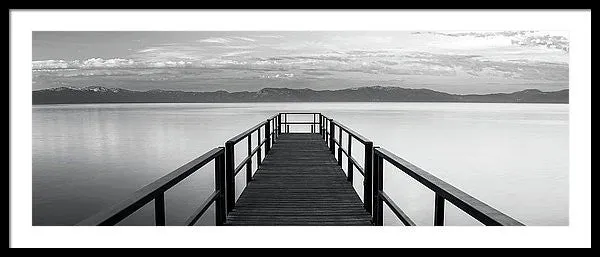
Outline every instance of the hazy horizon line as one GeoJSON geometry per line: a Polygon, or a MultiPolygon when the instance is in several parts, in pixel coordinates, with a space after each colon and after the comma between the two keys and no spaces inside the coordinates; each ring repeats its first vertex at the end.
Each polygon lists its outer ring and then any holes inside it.
{"type": "Polygon", "coordinates": [[[31,91],[33,92],[56,89],[62,88],[75,89],[97,88],[118,89],[139,92],[161,91],[168,92],[175,92],[198,93],[214,93],[218,92],[235,93],[249,93],[258,92],[267,89],[297,90],[307,90],[319,92],[328,91],[339,91],[364,88],[395,88],[415,90],[426,90],[454,95],[466,96],[467,95],[480,95],[503,94],[507,94],[533,90],[545,93],[556,92],[567,90],[570,90],[568,88],[550,91],[546,91],[535,88],[529,88],[513,91],[502,91],[491,93],[451,93],[444,91],[436,90],[422,87],[418,88],[395,86],[380,86],[377,85],[373,86],[350,87],[337,89],[314,89],[306,87],[304,88],[272,87],[264,87],[258,90],[252,91],[247,90],[239,91],[216,90],[210,91],[190,91],[186,90],[164,89],[163,88],[157,89],[140,90],[136,89],[131,89],[119,87],[92,86],[80,87],[65,86],[57,87],[50,87],[31,91]]]}

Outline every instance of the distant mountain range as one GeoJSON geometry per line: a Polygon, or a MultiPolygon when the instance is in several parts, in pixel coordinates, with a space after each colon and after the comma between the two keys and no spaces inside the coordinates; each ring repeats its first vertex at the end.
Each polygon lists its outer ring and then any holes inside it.
{"type": "Polygon", "coordinates": [[[440,92],[428,89],[412,89],[397,87],[386,87],[378,86],[333,90],[292,89],[284,88],[265,88],[255,92],[228,92],[224,91],[208,92],[196,92],[165,90],[136,91],[118,88],[108,88],[97,86],[80,88],[63,87],[39,90],[33,91],[33,104],[73,104],[96,103],[220,103],[243,102],[474,102],[497,103],[569,103],[569,89],[550,92],[545,92],[535,89],[529,89],[512,93],[499,93],[478,95],[474,94],[463,95],[440,92]]]}

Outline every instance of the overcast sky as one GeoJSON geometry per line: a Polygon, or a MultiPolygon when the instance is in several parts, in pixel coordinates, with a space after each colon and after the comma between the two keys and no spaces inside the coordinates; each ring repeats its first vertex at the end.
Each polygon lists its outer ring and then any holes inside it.
{"type": "Polygon", "coordinates": [[[196,91],[254,91],[266,87],[332,89],[378,85],[414,88],[426,88],[453,93],[475,93],[508,92],[530,88],[551,91],[568,88],[569,48],[568,33],[559,31],[451,31],[435,32],[429,31],[373,32],[264,32],[33,32],[33,90],[63,86],[80,87],[93,86],[116,87],[138,90],[165,89],[196,91]]]}

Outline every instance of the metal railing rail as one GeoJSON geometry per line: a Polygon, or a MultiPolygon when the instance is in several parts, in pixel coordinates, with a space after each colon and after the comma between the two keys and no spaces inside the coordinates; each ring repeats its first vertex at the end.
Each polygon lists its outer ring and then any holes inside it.
{"type": "Polygon", "coordinates": [[[279,131],[285,133],[289,133],[290,124],[291,125],[310,125],[311,129],[310,133],[316,133],[316,125],[319,125],[319,132],[321,129],[322,123],[316,120],[321,116],[321,113],[311,112],[284,112],[278,114],[279,120],[280,121],[278,127],[279,131]],[[312,121],[287,121],[287,116],[290,115],[312,115],[312,121]],[[282,130],[281,126],[285,126],[282,130]]]}
{"type": "Polygon", "coordinates": [[[215,212],[216,225],[222,225],[225,221],[226,217],[225,208],[225,194],[224,151],[223,147],[218,147],[193,160],[133,193],[129,198],[101,212],[78,223],[79,226],[106,226],[115,225],[154,199],[155,209],[155,225],[160,226],[165,226],[166,220],[164,193],[169,189],[207,164],[214,160],[215,166],[215,189],[200,207],[186,221],[185,225],[193,225],[200,218],[214,201],[216,204],[215,212]]]}
{"type": "Polygon", "coordinates": [[[373,142],[358,133],[343,125],[321,114],[321,122],[326,124],[323,128],[323,137],[328,143],[331,153],[335,155],[335,145],[338,145],[337,156],[338,165],[342,168],[342,154],[346,155],[348,160],[347,167],[347,178],[350,183],[353,183],[354,166],[363,177],[363,200],[364,208],[370,213],[372,213],[372,180],[372,156],[373,142]],[[364,155],[363,166],[361,167],[359,163],[352,155],[352,138],[363,144],[364,148],[364,155]],[[342,146],[342,133],[347,132],[347,147],[345,150],[342,146]],[[339,132],[337,141],[335,138],[337,126],[339,132]]]}
{"type": "Polygon", "coordinates": [[[434,226],[444,226],[444,206],[446,200],[485,225],[492,226],[522,226],[523,224],[516,220],[484,203],[468,194],[414,165],[390,152],[382,148],[374,147],[373,172],[373,189],[374,212],[373,216],[375,225],[383,225],[383,201],[387,204],[401,221],[406,225],[416,225],[401,210],[384,191],[383,186],[383,161],[385,160],[431,190],[435,192],[434,207],[434,226]]]}
{"type": "Polygon", "coordinates": [[[226,188],[226,200],[227,212],[232,211],[235,206],[235,178],[242,169],[246,166],[246,185],[250,183],[253,179],[252,170],[252,160],[254,155],[256,155],[257,168],[259,166],[262,160],[262,146],[265,145],[265,155],[269,153],[272,145],[275,141],[280,133],[279,134],[280,125],[275,125],[280,123],[280,115],[275,115],[256,125],[232,138],[225,143],[225,160],[226,188]],[[238,166],[235,166],[235,145],[243,139],[247,139],[247,156],[242,160],[238,166]],[[252,149],[252,135],[255,131],[257,134],[257,146],[252,149]],[[261,130],[264,126],[264,139],[262,136],[261,130]]]}

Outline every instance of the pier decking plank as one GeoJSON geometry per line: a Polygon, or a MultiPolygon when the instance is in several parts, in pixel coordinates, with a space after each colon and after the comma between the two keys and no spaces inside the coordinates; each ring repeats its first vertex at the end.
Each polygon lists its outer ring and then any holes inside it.
{"type": "Polygon", "coordinates": [[[251,225],[255,226],[286,225],[296,226],[303,225],[321,226],[326,225],[372,225],[369,213],[364,209],[363,204],[353,187],[347,180],[343,171],[319,134],[299,133],[287,133],[281,135],[254,175],[254,179],[245,189],[237,201],[235,207],[227,216],[226,225],[251,225]]]}

